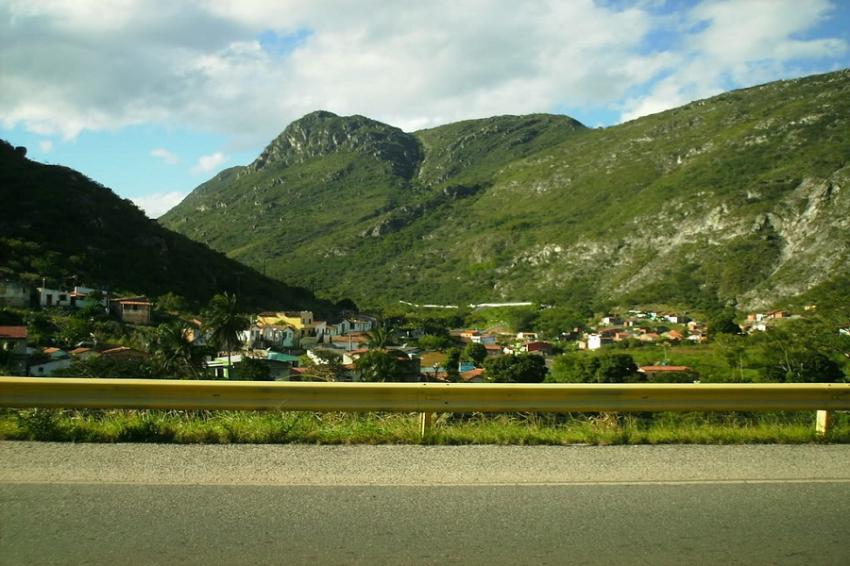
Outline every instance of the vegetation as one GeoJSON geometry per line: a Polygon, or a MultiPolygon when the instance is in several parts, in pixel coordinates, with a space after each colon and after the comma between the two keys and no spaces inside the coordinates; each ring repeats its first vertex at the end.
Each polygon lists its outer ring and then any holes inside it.
{"type": "Polygon", "coordinates": [[[196,307],[207,302],[213,295],[226,290],[240,295],[245,305],[261,308],[304,307],[324,311],[330,307],[304,289],[290,286],[264,276],[148,219],[134,204],[72,169],[30,161],[4,141],[0,140],[0,193],[5,204],[0,209],[0,279],[13,278],[39,287],[46,278],[48,286],[64,288],[78,282],[119,294],[144,294],[164,300],[167,308],[184,309],[186,300],[196,307]]]}
{"type": "Polygon", "coordinates": [[[756,414],[728,413],[662,413],[651,415],[551,415],[547,414],[463,415],[440,414],[430,435],[424,440],[419,437],[417,415],[373,413],[359,414],[340,413],[163,411],[133,410],[100,411],[96,410],[66,411],[40,409],[20,411],[0,410],[0,440],[42,440],[72,442],[153,442],[205,444],[238,443],[379,444],[523,444],[527,445],[614,444],[669,444],[690,443],[713,444],[774,443],[792,444],[821,442],[850,443],[850,414],[836,412],[832,433],[824,439],[815,436],[814,413],[778,413],[756,414]]]}
{"type": "Polygon", "coordinates": [[[850,72],[844,71],[732,92],[606,129],[588,129],[564,116],[503,116],[451,124],[410,134],[360,116],[343,117],[317,112],[289,125],[253,165],[226,170],[195,190],[182,204],[164,216],[161,222],[242,262],[335,299],[350,297],[367,307],[404,300],[420,303],[464,304],[497,300],[530,300],[556,305],[559,311],[541,314],[550,328],[582,319],[605,302],[670,303],[719,312],[728,306],[781,300],[820,285],[838,290],[849,274],[850,238],[839,226],[850,213],[850,197],[836,188],[847,184],[850,118],[850,72]]]}
{"type": "Polygon", "coordinates": [[[488,380],[499,383],[540,383],[544,381],[547,371],[544,359],[540,356],[529,354],[520,354],[512,356],[503,356],[486,360],[484,364],[488,380]]]}

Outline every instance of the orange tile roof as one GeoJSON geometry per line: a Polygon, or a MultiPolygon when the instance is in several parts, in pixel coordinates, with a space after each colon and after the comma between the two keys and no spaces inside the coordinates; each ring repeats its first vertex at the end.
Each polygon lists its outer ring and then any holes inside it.
{"type": "Polygon", "coordinates": [[[26,339],[28,336],[28,334],[26,326],[0,326],[0,338],[9,338],[26,339]]]}

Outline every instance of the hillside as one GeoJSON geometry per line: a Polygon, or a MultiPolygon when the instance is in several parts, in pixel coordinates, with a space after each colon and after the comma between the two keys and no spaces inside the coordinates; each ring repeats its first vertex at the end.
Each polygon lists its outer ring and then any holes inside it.
{"type": "Polygon", "coordinates": [[[410,134],[370,119],[315,112],[291,124],[251,166],[229,169],[204,184],[160,220],[165,225],[272,275],[308,287],[333,298],[349,297],[364,304],[402,299],[420,302],[515,300],[565,301],[576,298],[698,303],[734,301],[743,306],[764,306],[850,274],[850,196],[846,190],[850,169],[850,72],[843,71],[736,91],[606,129],[588,129],[565,116],[505,116],[456,123],[410,134]]]}
{"type": "Polygon", "coordinates": [[[167,229],[150,219],[129,200],[122,199],[111,191],[69,168],[42,164],[26,159],[24,148],[16,149],[0,139],[0,194],[4,203],[0,210],[0,277],[20,278],[39,283],[44,276],[54,283],[72,276],[89,285],[156,296],[172,291],[196,303],[205,303],[213,294],[226,290],[237,292],[243,306],[266,307],[322,306],[310,292],[273,280],[200,244],[167,229]]]}

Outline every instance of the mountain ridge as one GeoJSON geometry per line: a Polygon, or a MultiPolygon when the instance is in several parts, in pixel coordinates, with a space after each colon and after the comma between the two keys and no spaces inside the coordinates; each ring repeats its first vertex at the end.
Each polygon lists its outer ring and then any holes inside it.
{"type": "MultiPolygon", "coordinates": [[[[567,117],[550,115],[504,116],[449,124],[408,134],[362,117],[352,117],[359,125],[347,132],[368,128],[370,144],[391,137],[391,144],[408,147],[411,136],[419,142],[418,164],[400,168],[394,160],[401,154],[408,164],[417,153],[392,152],[319,135],[313,142],[324,149],[302,160],[289,159],[207,182],[161,219],[164,224],[253,266],[268,265],[270,273],[309,286],[332,298],[350,296],[358,301],[475,302],[516,297],[555,303],[578,296],[622,300],[730,301],[753,307],[796,295],[850,270],[848,230],[847,157],[850,153],[850,72],[844,71],[773,83],[727,93],[608,128],[590,129],[567,117]],[[240,233],[227,227],[235,220],[251,228],[240,233]]],[[[319,111],[304,117],[317,122],[350,119],[319,111]]]]}
{"type": "Polygon", "coordinates": [[[0,278],[12,278],[40,285],[44,278],[56,284],[64,284],[70,278],[89,285],[113,290],[147,294],[153,298],[173,291],[196,305],[205,304],[212,295],[225,291],[236,293],[243,307],[307,307],[328,311],[329,304],[318,300],[306,289],[290,286],[267,277],[151,220],[134,204],[77,171],[63,166],[43,164],[27,159],[25,148],[16,148],[0,139],[0,192],[6,205],[0,207],[0,278]]]}

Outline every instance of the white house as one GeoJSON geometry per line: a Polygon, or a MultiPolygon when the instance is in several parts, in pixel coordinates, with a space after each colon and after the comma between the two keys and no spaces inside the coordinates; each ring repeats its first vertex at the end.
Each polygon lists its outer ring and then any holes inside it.
{"type": "Polygon", "coordinates": [[[292,348],[298,345],[298,333],[292,327],[285,325],[265,325],[263,326],[253,325],[247,329],[239,332],[239,338],[242,343],[249,347],[257,347],[261,346],[283,348],[292,348]]]}

